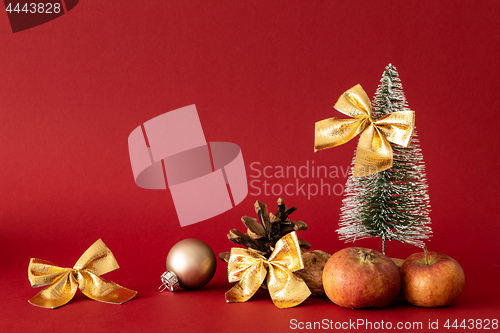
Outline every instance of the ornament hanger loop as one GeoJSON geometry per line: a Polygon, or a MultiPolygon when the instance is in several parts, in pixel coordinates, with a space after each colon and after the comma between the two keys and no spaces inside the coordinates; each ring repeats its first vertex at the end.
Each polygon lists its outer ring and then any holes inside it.
{"type": "Polygon", "coordinates": [[[162,285],[158,288],[159,292],[163,292],[165,289],[169,289],[170,291],[174,291],[179,288],[180,284],[178,279],[176,275],[172,272],[168,271],[165,271],[161,276],[162,285]]]}
{"type": "Polygon", "coordinates": [[[169,287],[165,284],[163,283],[161,283],[163,284],[158,287],[158,291],[161,293],[162,292],[169,287]]]}

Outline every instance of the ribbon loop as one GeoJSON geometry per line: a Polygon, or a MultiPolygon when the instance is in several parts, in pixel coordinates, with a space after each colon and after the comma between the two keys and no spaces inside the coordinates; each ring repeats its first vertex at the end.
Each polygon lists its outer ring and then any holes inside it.
{"type": "Polygon", "coordinates": [[[62,268],[57,266],[49,261],[39,259],[31,258],[28,271],[28,277],[32,286],[35,287],[39,287],[48,285],[53,284],[55,280],[65,273],[72,270],[68,268],[62,268]]]}
{"type": "Polygon", "coordinates": [[[119,268],[118,264],[114,256],[101,239],[99,239],[86,250],[79,259],[76,263],[73,268],[77,270],[86,270],[93,273],[97,275],[102,275],[117,269],[119,268]]]}
{"type": "Polygon", "coordinates": [[[351,117],[350,119],[330,118],[317,122],[315,126],[315,151],[334,147],[346,143],[361,133],[356,152],[353,176],[358,177],[372,174],[391,168],[393,159],[390,142],[406,147],[410,145],[415,122],[414,111],[399,111],[391,113],[374,121],[371,116],[372,106],[366,93],[359,84],[342,94],[335,105],[335,109],[351,117]]]}
{"type": "Polygon", "coordinates": [[[279,265],[288,269],[292,272],[304,268],[300,247],[300,244],[297,237],[296,232],[291,232],[293,233],[288,234],[283,237],[276,243],[274,251],[270,254],[269,261],[273,266],[279,265]]]}
{"type": "Polygon", "coordinates": [[[66,304],[72,299],[78,288],[89,298],[104,302],[121,304],[133,298],[138,292],[120,286],[113,282],[102,278],[98,276],[119,268],[117,261],[111,252],[100,238],[83,254],[72,269],[59,267],[48,261],[32,258],[29,265],[28,271],[28,275],[31,285],[35,287],[49,285],[28,301],[30,304],[46,308],[56,308],[66,304]]]}
{"type": "Polygon", "coordinates": [[[370,118],[372,109],[370,100],[363,88],[358,84],[345,92],[340,96],[337,102],[334,106],[334,108],[343,113],[353,118],[359,119],[370,118]]]}
{"type": "Polygon", "coordinates": [[[276,244],[276,246],[269,259],[267,259],[254,250],[238,248],[232,248],[228,266],[228,272],[229,282],[238,282],[225,295],[227,302],[244,302],[250,299],[260,287],[267,277],[267,286],[274,304],[280,308],[287,308],[295,306],[303,302],[310,294],[310,290],[302,279],[294,275],[293,272],[304,267],[298,239],[296,233],[292,232],[281,238],[276,244]]]}
{"type": "Polygon", "coordinates": [[[413,135],[414,125],[414,111],[399,111],[391,113],[380,118],[375,122],[376,126],[383,132],[388,141],[392,142],[399,145],[406,147],[410,144],[413,135]]]}
{"type": "Polygon", "coordinates": [[[362,132],[365,127],[365,122],[358,119],[343,119],[334,117],[320,121],[315,124],[315,151],[334,147],[346,143],[362,132]]]}

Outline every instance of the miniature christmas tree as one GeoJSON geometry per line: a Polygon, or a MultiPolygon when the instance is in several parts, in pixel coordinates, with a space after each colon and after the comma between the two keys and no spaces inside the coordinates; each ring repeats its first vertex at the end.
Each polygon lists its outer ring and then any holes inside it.
{"type": "MultiPolygon", "coordinates": [[[[338,232],[340,240],[351,241],[371,237],[380,237],[382,241],[382,252],[385,253],[385,240],[394,240],[419,246],[423,246],[423,240],[428,239],[431,233],[429,213],[430,209],[430,204],[423,157],[415,129],[409,148],[391,144],[393,151],[393,167],[368,176],[353,178],[353,167],[346,184],[345,195],[342,206],[338,232]]],[[[372,105],[372,114],[374,120],[392,112],[409,110],[402,88],[398,73],[395,67],[389,64],[383,74],[372,105]]],[[[354,158],[352,164],[354,166],[354,158]]]]}

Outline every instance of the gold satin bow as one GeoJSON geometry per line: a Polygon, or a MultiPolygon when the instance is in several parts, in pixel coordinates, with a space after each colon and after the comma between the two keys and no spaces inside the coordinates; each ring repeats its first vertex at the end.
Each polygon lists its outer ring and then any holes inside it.
{"type": "Polygon", "coordinates": [[[239,282],[225,293],[226,302],[244,302],[251,298],[260,287],[264,281],[267,274],[267,286],[273,302],[278,308],[289,308],[300,304],[311,294],[309,289],[304,281],[299,277],[293,274],[294,271],[304,268],[298,239],[295,231],[284,236],[277,242],[274,250],[268,260],[253,249],[232,248],[230,258],[228,264],[228,274],[229,282],[239,282]]]}
{"type": "Polygon", "coordinates": [[[356,152],[353,176],[358,177],[373,174],[391,168],[393,159],[392,149],[389,141],[408,148],[412,138],[415,120],[413,111],[397,111],[384,116],[374,121],[371,117],[371,104],[366,93],[359,84],[341,94],[341,96],[333,108],[355,119],[330,118],[315,123],[315,151],[334,147],[345,143],[361,133],[356,152]]]}
{"type": "Polygon", "coordinates": [[[88,297],[97,301],[121,304],[133,298],[138,292],[120,286],[114,282],[104,279],[99,276],[119,268],[118,263],[112,253],[106,246],[103,241],[100,239],[87,249],[74,266],[73,269],[59,267],[48,261],[31,258],[28,270],[28,276],[32,287],[36,287],[49,285],[28,301],[33,305],[48,308],[56,308],[66,304],[73,298],[78,288],[88,297]]]}

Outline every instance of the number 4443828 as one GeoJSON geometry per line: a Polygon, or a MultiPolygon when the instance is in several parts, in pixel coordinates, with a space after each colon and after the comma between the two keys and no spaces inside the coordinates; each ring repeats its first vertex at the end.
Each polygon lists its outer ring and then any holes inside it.
{"type": "Polygon", "coordinates": [[[20,3],[12,4],[14,3],[8,3],[7,8],[6,6],[6,11],[10,13],[29,13],[36,14],[34,13],[44,14],[61,13],[61,3],[24,3],[21,8],[20,3]]]}
{"type": "Polygon", "coordinates": [[[448,329],[459,329],[484,330],[494,329],[494,330],[498,329],[499,325],[498,319],[465,319],[461,320],[455,319],[454,321],[447,319],[443,326],[448,329]]]}

